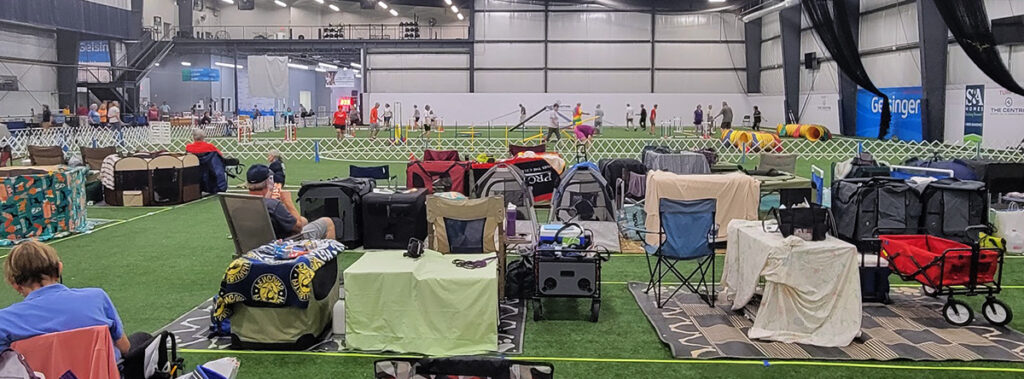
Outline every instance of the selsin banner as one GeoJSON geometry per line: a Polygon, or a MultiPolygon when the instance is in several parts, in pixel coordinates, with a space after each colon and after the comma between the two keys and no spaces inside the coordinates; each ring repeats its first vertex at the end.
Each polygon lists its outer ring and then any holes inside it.
{"type": "Polygon", "coordinates": [[[983,126],[985,110],[985,85],[967,85],[965,93],[965,112],[964,135],[972,134],[979,135],[983,135],[983,126]]]}
{"type": "MultiPolygon", "coordinates": [[[[888,134],[884,137],[887,139],[895,137],[904,141],[922,141],[921,100],[922,94],[921,87],[895,87],[893,88],[883,88],[879,90],[889,98],[892,118],[888,134]]],[[[857,128],[856,135],[866,137],[877,138],[879,129],[883,99],[861,88],[858,93],[857,108],[857,128]]]]}

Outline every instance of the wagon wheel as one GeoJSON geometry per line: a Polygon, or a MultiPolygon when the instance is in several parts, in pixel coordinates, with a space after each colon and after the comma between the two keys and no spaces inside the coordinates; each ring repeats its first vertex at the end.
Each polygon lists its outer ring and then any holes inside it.
{"type": "Polygon", "coordinates": [[[958,326],[965,326],[970,324],[973,320],[974,316],[973,312],[965,302],[950,298],[942,309],[942,313],[945,320],[951,324],[958,326]]]}
{"type": "Polygon", "coordinates": [[[542,303],[540,299],[535,299],[534,304],[535,304],[534,308],[533,317],[534,321],[539,321],[543,320],[543,307],[542,303]]]}
{"type": "Polygon", "coordinates": [[[982,314],[986,321],[995,326],[1003,326],[1007,324],[1011,321],[1013,316],[1012,311],[1005,303],[993,297],[988,297],[982,306],[982,314]]]}
{"type": "Polygon", "coordinates": [[[598,300],[594,300],[592,301],[591,310],[590,321],[595,323],[598,322],[599,313],[600,309],[600,301],[598,300]]]}

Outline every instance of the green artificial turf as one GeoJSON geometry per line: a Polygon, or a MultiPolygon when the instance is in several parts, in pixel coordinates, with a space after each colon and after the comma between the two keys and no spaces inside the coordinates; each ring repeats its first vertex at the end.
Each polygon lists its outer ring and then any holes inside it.
{"type": "MultiPolygon", "coordinates": [[[[547,321],[534,322],[528,317],[523,358],[552,361],[558,378],[729,378],[759,376],[860,378],[867,377],[927,378],[938,377],[1022,377],[1024,372],[963,371],[959,368],[988,369],[1024,369],[1024,365],[988,362],[769,362],[724,360],[690,361],[673,360],[668,348],[662,344],[623,283],[648,279],[644,256],[614,256],[604,267],[603,301],[599,323],[586,322],[590,302],[553,299],[545,302],[547,321]],[[872,367],[830,366],[849,363],[867,365],[872,367]],[[922,370],[918,368],[945,368],[953,371],[922,370]]],[[[223,272],[234,250],[220,206],[216,198],[208,198],[182,206],[143,208],[89,207],[89,217],[120,220],[99,230],[53,242],[65,264],[64,282],[71,287],[101,287],[109,293],[129,331],[155,331],[216,293],[223,272]]],[[[242,361],[240,378],[371,378],[373,357],[332,354],[225,352],[185,352],[189,366],[224,356],[238,356],[242,361]]],[[[296,185],[305,180],[347,176],[348,162],[287,159],[288,185],[296,185]]],[[[1013,309],[1024,314],[1024,259],[1007,258],[1004,283],[1011,286],[1000,297],[1013,309]]],[[[0,288],[0,307],[21,300],[9,287],[0,288]]],[[[344,268],[359,258],[359,252],[345,252],[340,262],[344,268]]],[[[401,184],[404,180],[404,164],[391,164],[401,184]]],[[[1024,331],[1024,316],[1017,317],[1010,326],[1024,331]]],[[[807,176],[810,164],[802,160],[797,172],[807,176]]],[[[829,161],[812,161],[826,168],[829,161]]],[[[980,299],[969,299],[973,306],[978,307],[980,299]]]]}

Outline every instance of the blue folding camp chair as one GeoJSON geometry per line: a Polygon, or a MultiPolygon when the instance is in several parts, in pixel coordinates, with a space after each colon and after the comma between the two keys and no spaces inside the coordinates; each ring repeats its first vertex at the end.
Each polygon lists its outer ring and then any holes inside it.
{"type": "Polygon", "coordinates": [[[660,243],[655,246],[644,242],[650,276],[646,293],[655,288],[655,297],[658,308],[662,308],[670,299],[684,287],[701,297],[708,305],[713,307],[716,297],[714,271],[715,256],[713,244],[718,232],[718,227],[715,223],[716,199],[676,200],[660,198],[659,205],[660,230],[656,232],[625,227],[642,233],[658,235],[660,243]],[[670,273],[675,275],[681,283],[668,297],[662,299],[661,287],[664,277],[670,273]],[[697,267],[687,275],[683,275],[676,266],[677,262],[693,260],[697,262],[697,267]],[[691,283],[692,278],[699,274],[699,281],[691,283]],[[651,256],[656,257],[656,262],[652,267],[651,256]],[[709,282],[708,273],[711,277],[709,282]]]}
{"type": "Polygon", "coordinates": [[[382,180],[387,181],[389,188],[395,188],[395,182],[396,176],[390,174],[390,170],[388,165],[385,165],[368,167],[354,166],[355,165],[349,167],[349,176],[356,178],[366,178],[373,179],[376,187],[376,180],[382,180]]]}

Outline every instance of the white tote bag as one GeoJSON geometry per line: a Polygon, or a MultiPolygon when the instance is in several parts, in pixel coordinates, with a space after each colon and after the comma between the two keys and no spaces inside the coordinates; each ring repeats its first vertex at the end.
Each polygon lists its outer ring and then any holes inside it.
{"type": "Polygon", "coordinates": [[[1024,237],[1024,209],[1022,209],[1015,203],[1010,203],[1009,207],[1004,210],[990,209],[990,219],[993,225],[996,229],[995,236],[1006,239],[1008,253],[1017,255],[1024,254],[1024,250],[1020,249],[1021,243],[1014,243],[1011,239],[1024,237]],[[1017,236],[1012,232],[1016,230],[1017,236]]]}

